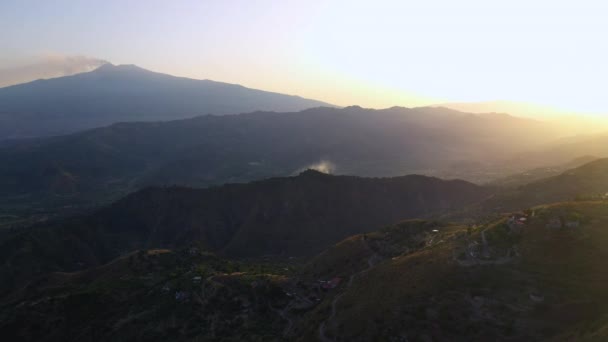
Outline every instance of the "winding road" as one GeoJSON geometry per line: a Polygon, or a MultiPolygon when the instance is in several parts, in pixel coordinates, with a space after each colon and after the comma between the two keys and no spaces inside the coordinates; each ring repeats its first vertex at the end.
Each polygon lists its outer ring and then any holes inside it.
{"type": "Polygon", "coordinates": [[[382,258],[370,248],[367,240],[362,239],[365,246],[372,254],[367,261],[368,267],[360,272],[354,273],[350,276],[346,286],[343,292],[338,295],[332,300],[331,307],[331,312],[327,319],[319,325],[319,339],[324,342],[333,342],[334,340],[327,337],[326,332],[326,327],[332,322],[336,315],[337,309],[337,304],[344,294],[346,289],[350,288],[355,278],[371,270],[382,258]]]}

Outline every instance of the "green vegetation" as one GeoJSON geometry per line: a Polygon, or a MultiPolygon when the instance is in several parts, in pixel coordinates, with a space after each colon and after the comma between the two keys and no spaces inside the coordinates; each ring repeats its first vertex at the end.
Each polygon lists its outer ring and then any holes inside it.
{"type": "Polygon", "coordinates": [[[254,273],[258,267],[279,269],[277,265],[223,260],[207,253],[199,253],[195,248],[176,252],[165,250],[152,250],[135,252],[100,267],[77,273],[55,273],[35,284],[36,290],[3,300],[0,321],[0,329],[5,337],[14,336],[29,339],[46,340],[55,331],[63,331],[62,339],[71,340],[83,335],[119,341],[127,341],[153,338],[177,340],[196,338],[206,340],[214,339],[220,336],[226,340],[265,340],[280,333],[281,319],[270,308],[282,306],[287,298],[281,287],[285,280],[284,276],[267,273],[254,273]],[[46,323],[55,322],[53,326],[39,326],[46,323]],[[44,293],[44,297],[38,297],[37,293],[44,293]]]}
{"type": "Polygon", "coordinates": [[[353,235],[309,260],[272,257],[249,259],[226,259],[204,250],[200,244],[174,251],[164,249],[142,250],[125,255],[105,265],[73,273],[50,273],[21,291],[2,298],[0,312],[0,332],[5,336],[23,336],[31,341],[61,331],[62,336],[95,336],[117,340],[149,339],[212,340],[221,336],[227,340],[258,340],[279,339],[304,341],[337,337],[341,340],[386,340],[397,337],[413,340],[437,339],[468,340],[547,340],[564,341],[574,338],[598,340],[606,337],[604,306],[608,305],[607,279],[602,261],[608,257],[608,201],[582,201],[539,206],[526,211],[528,219],[521,230],[511,230],[506,217],[484,225],[469,226],[425,220],[408,220],[373,232],[353,235]],[[579,221],[581,225],[556,229],[547,225],[556,216],[579,221]],[[324,289],[322,283],[337,278],[342,280],[324,289]]]}
{"type": "Polygon", "coordinates": [[[311,170],[295,177],[199,190],[178,187],[146,189],[95,212],[75,218],[43,222],[21,229],[4,229],[0,235],[0,335],[13,340],[228,340],[340,340],[349,341],[394,340],[517,341],[540,340],[607,340],[608,275],[602,262],[608,258],[608,201],[603,199],[563,201],[570,195],[593,186],[600,188],[606,159],[576,169],[568,177],[581,187],[559,193],[547,187],[565,178],[552,178],[521,188],[515,197],[487,197],[487,190],[465,182],[447,182],[420,176],[379,179],[328,176],[311,170]],[[462,217],[474,209],[480,214],[454,223],[429,218],[400,221],[399,216],[462,217]],[[534,206],[507,211],[512,200],[525,195],[534,206]],[[484,210],[475,200],[490,204],[503,203],[499,210],[484,210]],[[538,201],[554,196],[562,202],[536,205],[538,201]],[[529,189],[549,191],[531,196],[529,189]],[[454,213],[455,206],[467,209],[454,213]]]}
{"type": "MultiPolygon", "coordinates": [[[[608,202],[573,202],[543,207],[541,215],[536,214],[519,234],[511,234],[505,228],[505,220],[472,229],[464,227],[452,227],[453,231],[442,238],[443,243],[408,252],[398,257],[386,258],[373,269],[358,277],[338,302],[337,314],[332,325],[331,335],[344,340],[388,339],[403,336],[415,340],[422,340],[426,338],[458,340],[539,340],[557,337],[562,331],[581,330],[580,324],[602,319],[603,309],[608,303],[608,293],[605,288],[606,279],[602,261],[608,256],[605,247],[608,243],[608,202]],[[485,233],[491,255],[474,264],[459,263],[455,261],[455,252],[467,246],[474,240],[480,241],[481,231],[485,233]],[[553,230],[546,227],[547,218],[559,213],[572,217],[589,217],[579,228],[553,230]],[[516,248],[510,260],[501,259],[506,248],[516,248]]],[[[592,333],[588,333],[589,340],[606,338],[604,324],[597,323],[592,333]]],[[[310,322],[317,322],[328,315],[321,308],[309,315],[310,322]]],[[[304,340],[315,337],[312,326],[303,326],[302,333],[311,332],[304,340]]],[[[379,232],[369,236],[384,234],[379,232]]]]}

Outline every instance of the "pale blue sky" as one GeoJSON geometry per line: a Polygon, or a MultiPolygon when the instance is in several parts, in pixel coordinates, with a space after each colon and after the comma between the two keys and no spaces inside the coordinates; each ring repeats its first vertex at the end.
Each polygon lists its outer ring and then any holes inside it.
{"type": "Polygon", "coordinates": [[[486,0],[404,1],[395,0],[357,1],[222,0],[218,1],[53,1],[1,0],[0,5],[0,66],[27,57],[48,55],[82,55],[100,58],[117,64],[128,63],[171,74],[230,82],[263,89],[297,94],[343,105],[354,104],[377,107],[396,105],[408,106],[451,101],[478,101],[499,99],[533,102],[588,112],[608,112],[604,94],[608,77],[608,48],[605,37],[608,32],[608,4],[598,0],[561,1],[533,0],[490,1],[486,0]]]}

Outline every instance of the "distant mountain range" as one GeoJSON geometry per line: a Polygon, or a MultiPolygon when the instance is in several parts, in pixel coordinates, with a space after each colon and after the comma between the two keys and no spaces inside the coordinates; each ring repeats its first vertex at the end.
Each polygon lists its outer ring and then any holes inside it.
{"type": "Polygon", "coordinates": [[[323,102],[292,96],[246,88],[242,86],[206,80],[198,80],[173,76],[149,71],[133,65],[119,65],[105,64],[93,71],[64,77],[35,81],[23,84],[0,88],[0,140],[58,135],[69,133],[89,128],[104,126],[117,122],[136,121],[171,120],[207,114],[225,115],[259,110],[284,112],[302,110],[308,108],[329,105],[323,102]]]}
{"type": "Polygon", "coordinates": [[[496,101],[468,102],[455,102],[438,104],[437,106],[449,108],[461,111],[481,114],[482,113],[508,113],[519,116],[538,118],[547,118],[552,116],[569,114],[568,112],[559,110],[553,107],[521,102],[507,101],[502,101],[498,100],[496,101]]]}
{"type": "MultiPolygon", "coordinates": [[[[442,108],[406,108],[396,107],[384,110],[371,110],[358,107],[336,108],[321,107],[293,113],[259,112],[239,115],[207,116],[166,122],[122,123],[65,136],[8,143],[0,151],[0,199],[15,196],[30,196],[38,201],[47,196],[68,196],[102,198],[108,195],[116,197],[148,185],[165,185],[206,186],[232,182],[243,182],[270,177],[291,175],[307,168],[325,168],[336,173],[366,176],[395,176],[414,173],[440,176],[444,178],[463,178],[475,181],[486,179],[489,166],[506,176],[511,170],[524,171],[527,164],[519,163],[505,166],[504,162],[535,146],[541,146],[554,139],[556,135],[541,122],[504,115],[475,115],[442,108]]],[[[51,201],[58,204],[57,197],[52,197],[51,201]]]]}
{"type": "Polygon", "coordinates": [[[580,113],[572,111],[561,110],[553,107],[529,103],[509,101],[487,101],[483,102],[472,102],[444,103],[436,105],[438,107],[444,107],[460,111],[480,114],[487,113],[508,113],[516,116],[537,119],[552,123],[555,129],[558,129],[571,136],[578,135],[585,135],[606,132],[608,129],[608,117],[606,113],[602,115],[598,114],[580,113]]]}

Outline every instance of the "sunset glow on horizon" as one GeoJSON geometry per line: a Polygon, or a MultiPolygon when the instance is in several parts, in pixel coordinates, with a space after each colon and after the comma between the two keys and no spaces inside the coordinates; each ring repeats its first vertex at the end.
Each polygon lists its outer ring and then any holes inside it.
{"type": "Polygon", "coordinates": [[[0,19],[4,25],[0,42],[3,52],[0,62],[0,71],[23,66],[24,60],[52,55],[93,57],[117,64],[134,64],[151,70],[180,76],[241,84],[248,87],[297,95],[343,106],[355,104],[367,107],[379,108],[399,105],[411,107],[442,103],[502,100],[542,104],[569,112],[592,113],[608,113],[603,84],[608,77],[608,50],[604,42],[607,27],[608,4],[598,0],[568,1],[528,1],[518,0],[498,3],[479,0],[453,1],[321,1],[192,1],[171,2],[159,1],[105,1],[101,3],[65,1],[9,1],[0,4],[0,19]]]}

